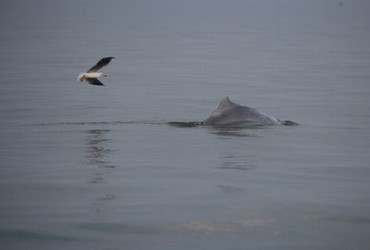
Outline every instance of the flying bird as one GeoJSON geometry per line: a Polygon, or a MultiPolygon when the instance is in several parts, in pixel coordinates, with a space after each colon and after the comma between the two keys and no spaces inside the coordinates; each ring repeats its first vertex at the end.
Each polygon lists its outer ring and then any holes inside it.
{"type": "Polygon", "coordinates": [[[105,57],[98,61],[95,65],[85,72],[82,72],[78,75],[77,80],[81,81],[86,80],[89,84],[93,85],[97,85],[104,86],[104,85],[98,78],[102,76],[107,77],[107,75],[101,72],[98,72],[100,69],[109,64],[112,59],[115,59],[115,57],[105,57]]]}

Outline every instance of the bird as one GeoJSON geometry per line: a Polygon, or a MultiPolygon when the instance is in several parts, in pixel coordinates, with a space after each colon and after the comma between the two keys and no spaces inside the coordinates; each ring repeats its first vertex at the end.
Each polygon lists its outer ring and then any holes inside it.
{"type": "Polygon", "coordinates": [[[109,64],[112,59],[115,59],[115,57],[107,57],[100,59],[97,63],[88,70],[86,72],[82,72],[78,75],[77,80],[79,80],[81,83],[84,79],[85,80],[90,84],[93,85],[104,86],[104,85],[98,78],[103,76],[106,77],[107,77],[107,75],[101,72],[98,72],[100,69],[109,64]]]}

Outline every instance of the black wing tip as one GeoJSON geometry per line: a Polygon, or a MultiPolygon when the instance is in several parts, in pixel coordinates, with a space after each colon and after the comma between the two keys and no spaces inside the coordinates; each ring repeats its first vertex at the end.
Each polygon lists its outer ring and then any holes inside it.
{"type": "Polygon", "coordinates": [[[112,59],[115,59],[115,57],[105,57],[101,59],[97,62],[97,65],[101,64],[101,66],[105,66],[105,65],[109,64],[112,59]]]}
{"type": "Polygon", "coordinates": [[[103,60],[110,60],[115,59],[117,58],[110,56],[112,57],[105,57],[101,59],[103,60]]]}
{"type": "Polygon", "coordinates": [[[109,64],[112,59],[115,59],[115,57],[107,57],[100,59],[94,66],[90,68],[87,72],[95,72],[109,64]]]}
{"type": "Polygon", "coordinates": [[[101,81],[95,78],[87,78],[86,81],[90,84],[96,86],[105,86],[101,81]]]}

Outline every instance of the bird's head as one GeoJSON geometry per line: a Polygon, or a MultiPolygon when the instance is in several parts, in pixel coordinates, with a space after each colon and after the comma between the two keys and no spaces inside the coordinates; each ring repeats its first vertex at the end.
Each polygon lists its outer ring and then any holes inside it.
{"type": "Polygon", "coordinates": [[[78,75],[77,80],[82,81],[83,81],[85,77],[85,73],[83,72],[82,72],[78,75]]]}

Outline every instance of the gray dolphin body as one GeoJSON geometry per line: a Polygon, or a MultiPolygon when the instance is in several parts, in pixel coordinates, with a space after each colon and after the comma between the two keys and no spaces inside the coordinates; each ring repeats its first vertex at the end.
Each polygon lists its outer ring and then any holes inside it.
{"type": "Polygon", "coordinates": [[[275,118],[258,111],[255,109],[245,106],[240,105],[231,101],[228,97],[224,97],[221,101],[219,105],[216,110],[212,112],[210,116],[204,121],[203,120],[202,124],[207,125],[218,125],[222,126],[236,124],[266,125],[287,125],[275,118]]]}
{"type": "Polygon", "coordinates": [[[219,105],[216,110],[212,112],[210,116],[205,120],[201,122],[176,122],[176,121],[168,123],[169,125],[179,127],[194,127],[199,126],[206,125],[225,128],[247,128],[257,126],[279,125],[292,126],[297,126],[298,124],[294,122],[288,120],[282,121],[273,117],[258,111],[256,109],[245,106],[240,105],[231,101],[228,97],[224,97],[221,101],[219,105]]]}

